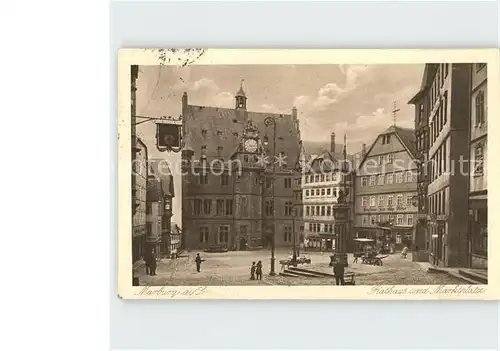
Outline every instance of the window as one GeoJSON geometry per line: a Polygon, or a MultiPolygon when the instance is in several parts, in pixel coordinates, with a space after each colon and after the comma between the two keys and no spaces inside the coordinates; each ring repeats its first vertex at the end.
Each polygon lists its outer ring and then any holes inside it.
{"type": "Polygon", "coordinates": [[[152,203],[147,203],[146,206],[146,214],[152,214],[152,203]]]}
{"type": "Polygon", "coordinates": [[[384,185],[384,175],[382,174],[380,175],[378,175],[378,185],[384,185]]]}
{"type": "Polygon", "coordinates": [[[211,208],[212,200],[210,199],[204,199],[203,202],[203,210],[204,214],[209,215],[211,214],[211,208]]]}
{"type": "Polygon", "coordinates": [[[226,199],[226,207],[225,211],[226,215],[232,215],[233,213],[233,199],[226,199]]]}
{"type": "Polygon", "coordinates": [[[228,243],[229,239],[229,227],[227,226],[221,226],[220,228],[219,226],[218,239],[219,243],[228,243]]]}
{"type": "Polygon", "coordinates": [[[413,226],[413,217],[412,215],[408,215],[407,218],[407,225],[412,226],[413,226]]]}
{"type": "Polygon", "coordinates": [[[403,206],[403,195],[397,195],[397,206],[403,206]]]}
{"type": "Polygon", "coordinates": [[[361,185],[362,187],[366,187],[367,185],[367,177],[362,177],[361,181],[361,185]]]}
{"type": "Polygon", "coordinates": [[[419,121],[423,121],[422,120],[424,116],[424,104],[419,104],[419,112],[418,117],[419,121]]]}
{"type": "Polygon", "coordinates": [[[320,179],[322,179],[319,181],[324,182],[325,180],[325,176],[326,175],[322,174],[320,179]]]}
{"type": "Polygon", "coordinates": [[[393,154],[389,154],[388,157],[388,161],[386,161],[390,164],[393,164],[393,160],[394,158],[393,154]]]}
{"type": "Polygon", "coordinates": [[[195,199],[194,202],[194,207],[193,209],[194,213],[192,214],[196,215],[200,215],[201,211],[202,200],[200,199],[195,199]]]}
{"type": "Polygon", "coordinates": [[[393,184],[393,174],[391,173],[389,174],[387,174],[387,184],[393,184]]]}
{"type": "Polygon", "coordinates": [[[368,217],[367,215],[363,215],[362,218],[362,224],[364,225],[368,224],[368,217]]]}
{"type": "Polygon", "coordinates": [[[375,196],[371,196],[370,199],[370,207],[375,207],[376,205],[376,198],[375,196]]]}
{"type": "Polygon", "coordinates": [[[380,207],[384,207],[385,203],[385,198],[382,194],[382,196],[379,196],[378,201],[378,206],[380,207]]]}
{"type": "Polygon", "coordinates": [[[308,206],[306,206],[306,216],[310,216],[310,207],[308,206]]]}
{"type": "Polygon", "coordinates": [[[331,188],[327,188],[329,189],[326,189],[327,195],[330,196],[331,194],[331,188]]]}
{"type": "Polygon", "coordinates": [[[386,135],[386,144],[389,144],[390,142],[390,135],[386,135]]]}
{"type": "Polygon", "coordinates": [[[224,213],[224,200],[219,199],[217,200],[216,201],[216,215],[218,216],[222,216],[224,213]]]}
{"type": "Polygon", "coordinates": [[[311,216],[314,216],[315,214],[315,206],[311,206],[311,216]]]}
{"type": "Polygon", "coordinates": [[[208,227],[200,227],[199,230],[199,241],[202,243],[207,243],[209,240],[209,234],[208,227]]]}
{"type": "Polygon", "coordinates": [[[397,217],[397,225],[403,225],[403,216],[402,214],[398,214],[397,217]]]}
{"type": "Polygon", "coordinates": [[[483,147],[482,145],[478,145],[475,149],[474,162],[474,176],[482,176],[484,171],[484,166],[483,162],[484,158],[483,151],[483,147]]]}
{"type": "Polygon", "coordinates": [[[387,204],[389,207],[393,206],[393,196],[388,196],[387,200],[387,204]]]}
{"type": "Polygon", "coordinates": [[[147,235],[151,235],[153,234],[152,231],[152,223],[147,223],[146,228],[147,235]]]}
{"type": "Polygon", "coordinates": [[[284,187],[287,188],[291,188],[291,183],[292,185],[291,178],[285,178],[284,181],[284,187]]]}
{"type": "Polygon", "coordinates": [[[325,196],[325,189],[323,189],[325,188],[321,189],[321,195],[324,196],[325,196]]]}
{"type": "Polygon", "coordinates": [[[396,182],[399,183],[403,183],[403,172],[397,172],[396,175],[396,182]]]}
{"type": "Polygon", "coordinates": [[[402,238],[400,233],[397,233],[396,236],[396,244],[401,244],[402,242],[402,238]]]}
{"type": "Polygon", "coordinates": [[[305,197],[309,197],[309,190],[305,190],[305,197]]]}
{"type": "Polygon", "coordinates": [[[272,183],[272,179],[268,177],[267,179],[266,177],[266,188],[271,188],[272,183]]]}
{"type": "Polygon", "coordinates": [[[362,206],[364,207],[368,207],[368,197],[362,197],[362,206]]]}
{"type": "Polygon", "coordinates": [[[242,197],[241,200],[241,216],[246,217],[248,216],[248,201],[247,197],[242,197]]]}
{"type": "Polygon", "coordinates": [[[328,174],[326,174],[326,182],[329,182],[331,180],[331,176],[328,172],[328,174]]]}
{"type": "Polygon", "coordinates": [[[376,223],[376,217],[377,216],[374,215],[370,216],[370,223],[371,225],[375,225],[376,223]]]}
{"type": "Polygon", "coordinates": [[[199,183],[200,185],[204,185],[208,184],[208,174],[207,174],[204,172],[203,172],[199,174],[199,183]]]}
{"type": "Polygon", "coordinates": [[[331,206],[327,206],[326,209],[326,216],[330,216],[332,215],[331,206]]]}
{"type": "Polygon", "coordinates": [[[479,91],[475,99],[475,114],[476,112],[475,121],[475,127],[480,126],[485,123],[485,114],[484,97],[484,93],[483,91],[479,91]]]}
{"type": "Polygon", "coordinates": [[[221,176],[221,186],[227,186],[229,183],[229,177],[227,173],[222,173],[221,176]]]}
{"type": "Polygon", "coordinates": [[[285,201],[284,214],[286,216],[292,216],[293,209],[293,205],[291,201],[287,201],[286,203],[285,201]]]}
{"type": "Polygon", "coordinates": [[[374,186],[376,182],[376,177],[377,176],[373,175],[371,176],[370,177],[370,186],[374,186]]]}
{"type": "Polygon", "coordinates": [[[320,196],[320,189],[316,189],[316,196],[320,196]]]}
{"type": "Polygon", "coordinates": [[[326,212],[325,211],[325,206],[321,206],[321,216],[325,216],[326,212]]]}
{"type": "Polygon", "coordinates": [[[267,200],[265,206],[265,212],[267,216],[272,216],[274,212],[274,204],[272,200],[267,200]]]}
{"type": "Polygon", "coordinates": [[[414,194],[407,194],[406,197],[406,205],[408,206],[412,206],[413,200],[412,201],[413,195],[414,194]]]}
{"type": "Polygon", "coordinates": [[[381,165],[383,165],[384,161],[384,155],[379,155],[378,158],[378,163],[381,165]]]}
{"type": "Polygon", "coordinates": [[[319,182],[320,177],[317,173],[314,177],[315,182],[319,182]]]}
{"type": "Polygon", "coordinates": [[[284,241],[287,242],[291,242],[292,240],[292,229],[290,225],[285,225],[284,228],[284,241]]]}
{"type": "Polygon", "coordinates": [[[407,171],[406,174],[406,182],[412,182],[412,173],[411,171],[407,171]]]}

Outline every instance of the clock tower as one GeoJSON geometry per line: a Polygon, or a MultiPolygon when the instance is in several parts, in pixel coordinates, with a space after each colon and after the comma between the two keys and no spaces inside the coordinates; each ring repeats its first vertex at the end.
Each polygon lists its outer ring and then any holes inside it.
{"type": "Polygon", "coordinates": [[[259,132],[256,125],[252,120],[248,120],[245,125],[239,137],[238,144],[236,149],[232,156],[233,166],[231,171],[235,173],[234,194],[235,205],[234,222],[236,250],[245,250],[262,245],[262,212],[263,176],[267,158],[264,153],[264,149],[259,136],[259,132]]]}

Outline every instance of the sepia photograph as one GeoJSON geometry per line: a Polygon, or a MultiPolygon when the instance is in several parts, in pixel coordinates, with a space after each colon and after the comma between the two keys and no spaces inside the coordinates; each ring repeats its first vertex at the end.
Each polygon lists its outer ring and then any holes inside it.
{"type": "MultiPolygon", "coordinates": [[[[272,60],[280,51],[253,50],[258,62],[245,61],[245,50],[216,50],[221,62],[211,58],[211,49],[130,49],[119,73],[124,100],[120,101],[120,191],[119,268],[120,284],[139,295],[175,295],[208,295],[220,298],[229,294],[259,298],[286,298],[293,297],[293,289],[320,287],[321,298],[406,295],[410,298],[449,296],[468,298],[488,294],[488,259],[491,247],[488,235],[488,110],[488,88],[497,77],[488,79],[491,68],[498,75],[497,53],[474,51],[469,61],[449,55],[438,61],[440,50],[420,51],[418,55],[407,49],[403,60],[389,50],[373,50],[373,60],[355,54],[351,64],[346,49],[338,60],[313,60],[315,50],[307,50],[311,63],[301,55],[280,63],[272,60]],[[217,288],[233,289],[218,295],[217,288]]],[[[294,50],[281,50],[281,56],[293,57],[294,50]]],[[[321,50],[326,58],[339,50],[321,50]]],[[[308,290],[298,290],[305,297],[308,290]]]]}

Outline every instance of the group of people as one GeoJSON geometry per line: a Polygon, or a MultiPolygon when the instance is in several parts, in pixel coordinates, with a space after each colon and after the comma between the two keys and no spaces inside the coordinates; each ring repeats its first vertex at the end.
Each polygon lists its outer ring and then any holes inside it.
{"type": "Polygon", "coordinates": [[[152,250],[145,255],[144,254],[144,259],[146,267],[146,274],[151,276],[155,276],[156,274],[156,269],[157,265],[156,256],[154,250],[152,250]]]}
{"type": "Polygon", "coordinates": [[[262,280],[262,261],[258,261],[257,264],[254,262],[252,262],[252,264],[250,274],[250,280],[262,280]]]}

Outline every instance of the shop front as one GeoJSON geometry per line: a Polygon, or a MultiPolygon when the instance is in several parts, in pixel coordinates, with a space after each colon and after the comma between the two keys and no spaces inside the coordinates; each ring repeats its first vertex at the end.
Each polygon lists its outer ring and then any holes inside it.
{"type": "Polygon", "coordinates": [[[469,230],[470,262],[471,268],[487,269],[488,253],[488,222],[487,199],[471,199],[469,206],[469,230]]]}

